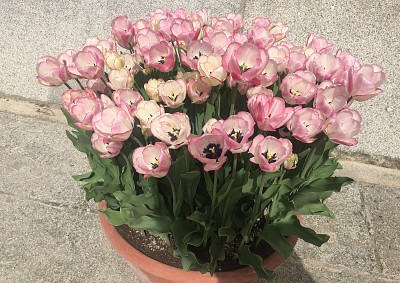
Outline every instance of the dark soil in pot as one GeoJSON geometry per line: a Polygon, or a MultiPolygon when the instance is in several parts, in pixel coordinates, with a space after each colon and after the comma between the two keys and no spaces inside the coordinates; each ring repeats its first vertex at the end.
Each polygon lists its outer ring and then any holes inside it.
{"type": "MultiPolygon", "coordinates": [[[[126,225],[115,227],[122,237],[132,246],[147,256],[162,263],[178,268],[182,268],[180,259],[173,256],[174,246],[173,238],[171,241],[171,245],[168,245],[163,238],[148,234],[135,230],[133,230],[126,225]]],[[[235,240],[232,245],[226,248],[226,259],[223,261],[218,261],[216,271],[228,271],[243,268],[244,266],[240,265],[238,260],[233,258],[233,253],[236,248],[235,245],[235,240]]],[[[265,242],[261,241],[259,245],[255,248],[254,252],[261,255],[266,258],[273,254],[274,250],[265,242]]],[[[192,251],[198,256],[199,259],[207,260],[209,255],[208,248],[199,247],[192,251]]],[[[236,245],[241,241],[237,241],[236,245]]]]}

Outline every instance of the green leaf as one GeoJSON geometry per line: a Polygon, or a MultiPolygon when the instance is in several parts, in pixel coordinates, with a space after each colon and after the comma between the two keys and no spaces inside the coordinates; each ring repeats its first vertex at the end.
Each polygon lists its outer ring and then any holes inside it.
{"type": "Polygon", "coordinates": [[[191,208],[193,211],[193,203],[195,195],[197,190],[201,175],[199,171],[192,171],[180,175],[180,186],[182,186],[183,192],[183,198],[185,201],[191,208]]]}
{"type": "Polygon", "coordinates": [[[234,229],[230,227],[222,227],[218,229],[218,235],[221,237],[226,237],[226,242],[230,242],[234,240],[236,236],[236,234],[234,229]]]}
{"type": "Polygon", "coordinates": [[[296,214],[303,215],[320,215],[329,217],[333,219],[336,218],[334,214],[325,204],[321,203],[309,203],[311,204],[306,204],[298,208],[297,208],[291,212],[294,215],[298,215],[296,214]]]}
{"type": "Polygon", "coordinates": [[[110,223],[115,226],[119,226],[124,224],[126,223],[120,212],[121,211],[116,211],[109,208],[108,208],[104,210],[99,210],[99,212],[105,215],[110,223]]]}
{"type": "Polygon", "coordinates": [[[144,216],[128,219],[130,220],[128,223],[129,227],[133,229],[151,231],[151,232],[159,234],[166,233],[170,232],[170,226],[172,222],[170,218],[164,215],[144,215],[144,216]]]}
{"type": "Polygon", "coordinates": [[[223,240],[221,238],[214,234],[212,234],[211,237],[211,242],[210,246],[209,251],[211,258],[210,257],[209,271],[212,276],[214,272],[217,264],[217,261],[223,261],[225,258],[225,244],[223,240]]]}
{"type": "Polygon", "coordinates": [[[89,172],[84,174],[78,175],[76,175],[72,176],[74,180],[79,181],[87,181],[85,180],[90,179],[95,175],[94,172],[89,172]]]}
{"type": "Polygon", "coordinates": [[[293,251],[293,248],[288,241],[281,233],[279,229],[279,228],[272,224],[266,224],[261,232],[259,233],[259,237],[265,241],[276,251],[283,257],[286,259],[290,256],[293,251]]]}
{"type": "Polygon", "coordinates": [[[250,246],[248,245],[244,245],[239,249],[238,253],[239,259],[239,263],[243,265],[248,265],[252,267],[255,271],[256,272],[258,277],[264,279],[272,281],[275,276],[273,272],[266,270],[263,266],[263,260],[259,255],[255,254],[250,251],[250,246]]]}
{"type": "Polygon", "coordinates": [[[317,234],[314,230],[302,226],[296,216],[289,216],[273,224],[280,229],[282,235],[287,236],[293,235],[298,237],[309,243],[313,244],[317,246],[321,246],[321,245],[329,240],[329,236],[324,234],[317,234]]]}
{"type": "Polygon", "coordinates": [[[208,263],[203,263],[203,264],[198,261],[196,255],[192,252],[188,252],[184,254],[179,250],[175,250],[172,254],[176,257],[181,258],[182,268],[186,272],[193,268],[199,271],[203,274],[207,272],[208,272],[208,263]]]}

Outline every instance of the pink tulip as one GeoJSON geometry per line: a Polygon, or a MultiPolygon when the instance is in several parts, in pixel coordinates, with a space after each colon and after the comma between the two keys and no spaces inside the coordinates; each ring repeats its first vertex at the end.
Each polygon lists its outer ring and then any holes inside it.
{"type": "Polygon", "coordinates": [[[183,64],[188,67],[194,70],[196,70],[197,69],[198,59],[203,55],[209,56],[212,52],[212,47],[209,43],[205,42],[193,41],[187,46],[187,51],[185,55],[185,53],[181,53],[181,59],[183,64]]]}
{"type": "Polygon", "coordinates": [[[187,115],[179,112],[176,112],[172,114],[168,113],[155,117],[152,121],[150,129],[151,128],[152,135],[169,145],[169,148],[176,149],[186,144],[191,133],[191,130],[189,118],[187,115]]]}
{"type": "Polygon", "coordinates": [[[265,49],[257,47],[256,45],[248,43],[242,45],[238,43],[234,42],[229,45],[226,52],[223,56],[222,63],[225,69],[229,72],[235,82],[248,82],[260,75],[265,68],[268,62],[268,54],[265,49]]]}
{"type": "Polygon", "coordinates": [[[257,85],[259,86],[251,87],[247,90],[246,95],[249,99],[253,96],[257,94],[265,94],[271,97],[275,96],[274,95],[272,91],[266,87],[261,85],[257,85]]]}
{"type": "Polygon", "coordinates": [[[260,26],[254,26],[247,30],[247,37],[249,41],[249,42],[253,43],[258,46],[258,47],[267,49],[271,47],[274,44],[275,40],[274,36],[270,34],[269,29],[268,27],[260,26]]]}
{"type": "MultiPolygon", "coordinates": [[[[211,133],[214,128],[214,124],[220,121],[216,120],[218,119],[212,118],[208,120],[204,125],[202,129],[203,131],[203,133],[211,133]]],[[[220,129],[221,127],[219,126],[218,128],[220,129]]]]}
{"type": "Polygon", "coordinates": [[[230,44],[234,41],[234,38],[232,34],[226,31],[214,31],[210,26],[209,28],[209,34],[205,37],[203,38],[203,42],[207,43],[213,47],[214,53],[217,53],[222,56],[225,52],[230,44]]]}
{"type": "Polygon", "coordinates": [[[134,77],[127,69],[123,68],[122,69],[116,70],[111,70],[108,75],[109,83],[107,83],[109,87],[115,90],[130,88],[132,88],[134,84],[134,77]]]}
{"type": "Polygon", "coordinates": [[[113,20],[111,26],[112,26],[112,30],[111,32],[114,38],[119,45],[124,48],[129,49],[135,44],[134,39],[135,34],[133,25],[132,24],[128,19],[126,16],[119,16],[113,20]]]}
{"type": "Polygon", "coordinates": [[[276,45],[271,47],[267,50],[270,60],[274,61],[277,65],[277,73],[281,73],[285,70],[289,59],[290,53],[290,49],[283,45],[276,45]]]}
{"type": "Polygon", "coordinates": [[[73,100],[69,107],[68,111],[71,116],[78,121],[75,124],[75,125],[85,130],[93,130],[92,124],[92,120],[95,115],[101,111],[102,107],[101,101],[97,98],[86,97],[83,97],[73,100]]]}
{"type": "Polygon", "coordinates": [[[136,109],[139,102],[143,101],[143,99],[140,93],[131,89],[120,89],[115,91],[114,91],[112,95],[112,98],[116,106],[120,107],[125,108],[128,113],[132,116],[136,109]]]}
{"type": "Polygon", "coordinates": [[[192,41],[197,39],[200,32],[200,26],[196,26],[196,25],[192,20],[186,19],[176,19],[173,23],[171,27],[172,39],[175,41],[180,42],[184,42],[186,46],[192,41]]]}
{"type": "Polygon", "coordinates": [[[225,155],[230,148],[227,144],[228,137],[222,131],[217,129],[213,129],[211,133],[206,133],[201,136],[190,136],[188,146],[189,151],[193,157],[197,159],[201,162],[205,164],[204,169],[206,171],[213,171],[217,170],[223,166],[227,159],[225,155]]]}
{"type": "Polygon", "coordinates": [[[358,72],[351,74],[348,87],[350,94],[354,100],[359,101],[364,101],[369,99],[383,92],[384,91],[378,87],[385,81],[385,74],[380,66],[374,64],[362,66],[358,72]]]}
{"type": "Polygon", "coordinates": [[[171,108],[176,108],[182,105],[183,104],[186,97],[186,85],[185,81],[181,79],[176,79],[178,80],[169,80],[164,83],[161,83],[158,87],[158,91],[161,98],[166,105],[171,108]]]}
{"type": "Polygon", "coordinates": [[[208,98],[210,96],[211,86],[199,79],[189,79],[187,82],[187,92],[189,97],[194,104],[201,104],[205,102],[208,98]]]}
{"type": "MultiPolygon", "coordinates": [[[[104,109],[108,107],[114,107],[116,106],[112,99],[108,96],[103,94],[100,95],[100,100],[102,104],[102,109],[104,109]]],[[[127,111],[126,109],[125,111],[127,111]]]]}
{"type": "Polygon", "coordinates": [[[173,46],[169,42],[164,41],[160,42],[151,46],[148,52],[145,56],[145,58],[150,67],[156,68],[158,70],[162,72],[168,72],[172,70],[175,64],[175,51],[173,46]]]}
{"type": "Polygon", "coordinates": [[[165,144],[161,142],[158,142],[153,145],[148,145],[144,147],[140,147],[135,149],[132,156],[133,164],[134,167],[137,172],[144,175],[144,178],[154,177],[161,178],[167,175],[169,168],[171,164],[171,157],[169,153],[168,149],[165,144]]]}
{"type": "Polygon", "coordinates": [[[218,54],[211,54],[207,56],[205,55],[200,56],[198,63],[198,69],[202,81],[211,86],[215,86],[219,85],[223,83],[227,76],[227,72],[225,70],[222,65],[222,57],[218,54]]]}
{"type": "Polygon", "coordinates": [[[345,86],[332,85],[332,86],[322,89],[318,90],[317,94],[314,101],[314,108],[320,110],[323,115],[328,118],[333,114],[341,110],[346,107],[348,99],[351,97],[346,90],[345,86]]]}
{"type": "Polygon", "coordinates": [[[307,70],[311,71],[315,75],[318,82],[321,82],[325,80],[332,80],[339,76],[344,70],[344,66],[341,60],[333,55],[329,53],[314,53],[307,58],[306,66],[307,70]]]}
{"type": "Polygon", "coordinates": [[[86,83],[86,87],[92,89],[94,92],[99,93],[105,94],[107,95],[111,95],[111,92],[106,84],[100,79],[93,79],[91,80],[87,80],[86,83]]]}
{"type": "Polygon", "coordinates": [[[356,110],[350,109],[344,109],[335,115],[331,117],[326,121],[326,125],[324,131],[331,141],[335,143],[350,146],[356,145],[358,142],[354,137],[360,132],[361,128],[361,116],[356,110]]]}
{"type": "Polygon", "coordinates": [[[290,51],[289,60],[288,58],[287,64],[285,70],[285,72],[289,74],[292,73],[293,73],[299,70],[304,70],[305,68],[305,64],[307,60],[307,58],[305,54],[301,52],[295,51],[290,51]]]}
{"type": "Polygon", "coordinates": [[[136,118],[140,121],[140,127],[142,128],[142,132],[146,134],[147,135],[151,135],[150,127],[151,125],[152,120],[156,117],[161,115],[165,113],[165,111],[163,107],[157,104],[157,102],[153,100],[145,101],[144,100],[139,102],[135,110],[134,114],[136,118]]]}
{"type": "Polygon", "coordinates": [[[289,74],[283,79],[280,87],[282,94],[282,96],[288,104],[294,105],[297,104],[306,104],[310,102],[315,96],[317,91],[317,87],[315,83],[315,76],[311,73],[307,71],[298,71],[295,73],[289,74]]]}
{"type": "Polygon", "coordinates": [[[242,28],[244,24],[242,15],[241,14],[237,14],[232,13],[228,14],[227,17],[225,17],[233,23],[233,31],[235,32],[239,32],[242,28]]]}
{"type": "Polygon", "coordinates": [[[95,37],[91,38],[88,38],[85,43],[84,46],[94,46],[98,48],[104,55],[108,52],[111,51],[116,51],[116,44],[114,40],[110,38],[109,38],[106,40],[100,40],[99,38],[95,37]]]}
{"type": "Polygon", "coordinates": [[[81,76],[79,72],[77,70],[74,61],[73,63],[73,58],[76,53],[77,52],[71,49],[67,49],[67,50],[61,53],[57,56],[57,60],[65,66],[69,77],[72,79],[75,79],[80,77],[81,76]]]}
{"type": "Polygon", "coordinates": [[[37,81],[41,84],[47,86],[59,86],[67,82],[69,78],[66,67],[63,63],[59,62],[56,58],[50,56],[46,56],[39,59],[36,66],[37,76],[37,81]]]}
{"type": "Polygon", "coordinates": [[[234,115],[231,116],[223,122],[220,130],[224,132],[228,137],[227,142],[228,148],[229,146],[232,153],[239,153],[246,152],[249,148],[252,142],[247,140],[253,135],[254,131],[255,122],[250,113],[241,111],[234,115]]]}
{"type": "Polygon", "coordinates": [[[257,26],[268,27],[266,28],[270,27],[271,22],[270,21],[269,19],[261,17],[259,17],[255,18],[252,22],[252,26],[257,26]]]}
{"type": "Polygon", "coordinates": [[[98,134],[94,132],[92,135],[91,140],[92,146],[95,150],[99,152],[100,154],[99,156],[103,158],[111,158],[117,156],[122,148],[123,147],[123,143],[119,141],[114,141],[108,138],[100,136],[98,134]]]}
{"type": "Polygon", "coordinates": [[[349,53],[342,52],[342,51],[343,50],[339,49],[336,54],[336,57],[340,59],[342,62],[344,67],[344,71],[334,80],[336,84],[348,85],[349,83],[349,78],[361,68],[361,64],[359,60],[356,57],[349,53]]]}
{"type": "Polygon", "coordinates": [[[287,127],[292,134],[296,139],[301,141],[305,143],[311,143],[316,140],[315,136],[322,132],[324,126],[325,120],[324,116],[319,110],[311,108],[304,108],[300,109],[296,109],[293,116],[287,123],[287,127]]]}
{"type": "Polygon", "coordinates": [[[268,95],[264,94],[255,94],[247,101],[248,108],[259,128],[264,131],[274,131],[279,128],[286,124],[291,118],[293,114],[293,108],[289,107],[285,107],[285,102],[282,98],[276,97],[272,97],[268,95]]]}
{"type": "Polygon", "coordinates": [[[62,104],[63,108],[67,110],[69,109],[71,104],[76,100],[83,97],[94,98],[92,99],[96,98],[96,94],[90,88],[89,88],[82,89],[70,89],[66,91],[62,94],[62,104]]]}
{"type": "Polygon", "coordinates": [[[315,34],[310,32],[309,34],[308,32],[308,36],[306,44],[306,48],[308,49],[312,49],[313,51],[312,53],[316,52],[323,53],[328,53],[333,50],[334,45],[327,40],[327,39],[323,37],[319,37],[315,36],[315,34]]]}
{"type": "Polygon", "coordinates": [[[145,56],[145,55],[148,51],[152,45],[160,43],[160,39],[154,31],[148,28],[145,28],[138,31],[137,40],[137,44],[135,47],[136,52],[141,56],[145,56]]]}
{"type": "Polygon", "coordinates": [[[125,110],[119,107],[114,106],[110,106],[99,112],[93,117],[92,124],[94,131],[99,135],[104,137],[108,137],[116,141],[123,141],[127,140],[130,136],[132,132],[133,128],[133,120],[125,110]]]}
{"type": "Polygon", "coordinates": [[[256,77],[256,78],[252,80],[252,84],[253,83],[257,85],[261,85],[267,87],[271,85],[278,80],[278,66],[273,60],[269,60],[267,64],[261,74],[256,77]]]}
{"type": "Polygon", "coordinates": [[[283,138],[278,138],[271,136],[264,137],[263,135],[257,135],[254,139],[249,151],[254,156],[249,160],[252,162],[259,165],[261,170],[267,172],[273,172],[278,171],[281,165],[288,159],[292,152],[292,146],[291,142],[287,139],[283,138]]]}
{"type": "Polygon", "coordinates": [[[96,79],[101,77],[104,73],[104,56],[102,52],[98,48],[94,46],[87,46],[81,51],[76,53],[73,58],[74,63],[78,71],[83,78],[90,79],[96,79]]]}

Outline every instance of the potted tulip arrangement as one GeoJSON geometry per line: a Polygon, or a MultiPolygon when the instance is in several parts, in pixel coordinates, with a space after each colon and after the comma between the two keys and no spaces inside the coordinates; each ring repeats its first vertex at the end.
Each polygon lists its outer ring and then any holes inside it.
{"type": "MultiPolygon", "coordinates": [[[[351,105],[369,99],[383,91],[379,88],[385,78],[382,68],[373,64],[361,64],[357,58],[341,50],[334,51],[334,46],[324,38],[310,33],[304,46],[297,46],[284,40],[288,27],[282,23],[272,23],[266,18],[256,18],[245,33],[241,15],[230,14],[225,17],[211,18],[206,10],[190,14],[182,9],[172,12],[160,9],[150,13],[149,18],[131,22],[125,15],[112,20],[112,39],[89,38],[80,51],[68,50],[55,57],[42,57],[37,64],[37,81],[46,86],[65,86],[69,89],[62,94],[62,109],[73,131],[67,131],[67,135],[77,149],[86,154],[92,171],[74,178],[82,182],[87,198],[101,203],[100,210],[109,238],[125,236],[122,230],[141,231],[137,237],[155,237],[171,248],[171,255],[180,259],[178,266],[186,271],[211,274],[206,278],[221,278],[232,269],[246,270],[247,281],[237,275],[227,281],[206,281],[205,275],[198,281],[178,278],[174,275],[147,275],[154,282],[250,282],[256,278],[273,279],[273,267],[263,261],[274,252],[285,258],[291,255],[296,237],[319,246],[330,238],[300,224],[299,215],[318,215],[334,217],[324,201],[344,185],[351,182],[350,178],[332,176],[336,169],[340,168],[337,158],[331,156],[331,152],[338,144],[350,146],[357,144],[356,135],[360,132],[361,116],[351,105]]],[[[128,258],[127,246],[125,242],[121,252],[128,258]]]]}

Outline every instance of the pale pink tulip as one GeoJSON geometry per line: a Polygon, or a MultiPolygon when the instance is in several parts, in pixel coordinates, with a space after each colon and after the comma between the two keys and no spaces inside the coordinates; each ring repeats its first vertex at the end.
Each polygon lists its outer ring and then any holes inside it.
{"type": "MultiPolygon", "coordinates": [[[[234,41],[234,38],[232,34],[224,30],[220,31],[209,30],[209,34],[205,37],[203,38],[203,42],[207,43],[213,47],[214,53],[218,53],[222,56],[225,52],[230,44],[234,41]]],[[[211,27],[208,28],[212,29],[211,27]]]]}
{"type": "Polygon", "coordinates": [[[161,41],[160,39],[154,31],[148,28],[144,28],[138,31],[137,40],[137,44],[135,47],[136,52],[141,56],[145,56],[145,55],[148,51],[152,45],[157,44],[161,41]]]}
{"type": "Polygon", "coordinates": [[[123,109],[119,107],[115,106],[110,106],[99,112],[93,117],[92,124],[94,131],[101,136],[110,138],[116,141],[123,141],[127,140],[130,136],[132,132],[133,128],[133,118],[123,109]]]}
{"type": "Polygon", "coordinates": [[[166,81],[162,80],[163,79],[155,79],[153,78],[148,81],[148,82],[144,84],[144,88],[146,92],[150,99],[154,100],[157,102],[161,102],[162,100],[160,96],[159,97],[158,86],[166,81]]]}
{"type": "Polygon", "coordinates": [[[309,34],[308,32],[308,37],[306,43],[306,47],[307,49],[311,49],[313,50],[312,53],[316,52],[323,53],[329,53],[334,47],[334,45],[327,40],[327,39],[323,37],[319,37],[315,36],[315,34],[310,32],[309,34]]]}
{"type": "Polygon", "coordinates": [[[93,90],[89,88],[84,88],[86,89],[70,89],[66,91],[62,94],[62,105],[64,109],[68,110],[70,107],[71,103],[72,103],[76,100],[83,97],[94,98],[92,99],[96,98],[96,95],[93,90]]]}
{"type": "Polygon", "coordinates": [[[186,47],[192,41],[197,39],[200,32],[200,26],[196,25],[192,20],[186,19],[176,19],[173,23],[171,27],[172,39],[177,42],[184,42],[186,47]]]}
{"type": "Polygon", "coordinates": [[[104,109],[108,107],[114,107],[116,106],[112,99],[109,96],[102,94],[100,96],[100,100],[102,104],[102,109],[104,109]]]}
{"type": "Polygon", "coordinates": [[[115,105],[123,108],[125,107],[127,112],[132,116],[135,111],[137,106],[143,99],[140,93],[131,89],[120,89],[113,92],[112,96],[113,102],[114,100],[115,105]]]}
{"type": "Polygon", "coordinates": [[[212,129],[213,131],[214,125],[214,124],[218,122],[218,120],[214,118],[212,118],[208,120],[204,125],[202,129],[203,131],[203,133],[211,133],[212,129]]]}
{"type": "Polygon", "coordinates": [[[139,174],[143,174],[145,178],[154,177],[161,178],[167,175],[169,168],[171,164],[171,157],[169,153],[168,149],[165,144],[161,142],[158,142],[153,145],[148,145],[144,147],[140,147],[135,149],[132,156],[133,165],[135,169],[139,174]]]}
{"type": "Polygon", "coordinates": [[[198,59],[203,55],[209,56],[212,52],[212,47],[209,43],[205,42],[193,41],[187,46],[187,50],[186,54],[182,52],[181,55],[181,59],[183,64],[188,67],[194,70],[197,70],[198,59]]]}
{"type": "Polygon", "coordinates": [[[198,63],[198,70],[200,74],[201,80],[211,86],[215,86],[219,85],[223,83],[227,76],[227,72],[222,65],[222,57],[218,54],[211,54],[207,56],[205,55],[200,56],[198,63]]]}
{"type": "Polygon", "coordinates": [[[181,79],[176,79],[178,80],[169,80],[164,83],[161,83],[158,87],[158,92],[161,98],[166,105],[171,108],[176,108],[182,105],[183,104],[186,97],[186,85],[185,81],[181,79]]]}
{"type": "Polygon", "coordinates": [[[282,138],[278,138],[271,136],[264,137],[263,135],[257,135],[254,139],[249,151],[253,156],[250,160],[252,162],[259,165],[261,170],[267,172],[273,172],[278,171],[281,165],[288,159],[292,152],[292,143],[288,139],[282,138]]]}
{"type": "Polygon", "coordinates": [[[168,72],[172,70],[175,64],[175,51],[173,46],[169,42],[163,41],[162,42],[152,45],[149,49],[148,53],[146,53],[145,58],[149,66],[154,68],[162,72],[168,72]]]}
{"type": "Polygon", "coordinates": [[[187,115],[179,112],[176,112],[172,114],[168,113],[155,117],[152,121],[150,128],[152,133],[155,137],[169,145],[169,148],[176,149],[186,144],[191,133],[191,128],[189,118],[187,115]]]}
{"type": "Polygon", "coordinates": [[[282,94],[282,96],[288,104],[294,105],[297,104],[308,104],[315,96],[317,92],[317,87],[315,83],[315,76],[311,72],[305,71],[298,71],[295,73],[289,74],[283,79],[280,87],[282,94]]]}
{"type": "Polygon", "coordinates": [[[124,59],[118,52],[114,51],[107,51],[105,55],[105,63],[109,69],[114,70],[118,70],[124,67],[125,66],[125,62],[124,59]]]}
{"type": "Polygon", "coordinates": [[[320,110],[323,115],[328,118],[333,114],[341,110],[347,106],[347,102],[350,97],[345,87],[345,86],[332,85],[332,86],[322,89],[318,90],[317,94],[314,101],[314,108],[320,110]]]}
{"type": "Polygon", "coordinates": [[[104,55],[108,52],[111,51],[116,51],[116,44],[114,40],[110,38],[109,38],[106,40],[102,40],[96,37],[92,37],[94,38],[88,38],[85,42],[84,47],[87,46],[94,46],[98,48],[104,55]]]}
{"type": "Polygon", "coordinates": [[[197,104],[201,104],[205,102],[208,98],[210,96],[211,86],[199,79],[189,79],[187,82],[187,93],[192,102],[193,103],[197,104]]]}
{"type": "Polygon", "coordinates": [[[305,143],[311,143],[316,140],[315,136],[322,132],[324,126],[325,120],[323,114],[319,110],[311,108],[301,108],[299,109],[295,109],[294,115],[292,117],[287,123],[287,127],[292,134],[296,139],[301,141],[305,143]]]}
{"type": "Polygon", "coordinates": [[[134,38],[135,34],[133,25],[132,24],[126,16],[120,16],[115,18],[112,22],[111,27],[112,25],[112,30],[111,32],[116,42],[122,47],[130,50],[135,43],[134,38]]]}
{"type": "Polygon", "coordinates": [[[271,85],[278,80],[278,66],[273,60],[269,60],[266,66],[260,75],[259,75],[254,79],[251,82],[257,85],[261,85],[267,87],[271,85]]]}
{"type": "Polygon", "coordinates": [[[264,131],[274,131],[279,128],[286,124],[291,118],[293,114],[293,108],[289,107],[285,107],[285,102],[282,98],[278,97],[272,97],[266,94],[255,94],[247,101],[248,108],[259,128],[264,131]]]}
{"type": "Polygon", "coordinates": [[[109,87],[115,90],[121,89],[132,88],[134,84],[134,77],[127,69],[123,68],[122,69],[116,70],[111,70],[108,75],[108,78],[109,82],[107,83],[109,87]]]}
{"type": "Polygon", "coordinates": [[[135,117],[140,121],[140,127],[142,128],[142,132],[147,135],[151,135],[150,126],[153,119],[158,116],[165,113],[165,111],[163,107],[157,104],[157,102],[153,100],[148,100],[150,101],[140,101],[137,106],[134,113],[135,117]]]}
{"type": "Polygon", "coordinates": [[[249,99],[253,96],[257,94],[265,94],[271,97],[275,96],[274,95],[272,91],[266,87],[261,85],[256,86],[252,87],[251,87],[247,90],[246,95],[249,99]]]}
{"type": "Polygon", "coordinates": [[[95,115],[101,111],[102,107],[101,101],[97,98],[86,97],[82,97],[72,101],[69,107],[68,111],[71,116],[77,121],[75,125],[85,130],[93,130],[92,124],[92,120],[95,115]]]}
{"type": "Polygon", "coordinates": [[[373,64],[362,66],[360,70],[357,73],[351,74],[348,87],[350,94],[354,100],[359,101],[364,101],[373,97],[383,92],[384,91],[378,87],[385,81],[385,74],[380,66],[373,64]]]}
{"type": "Polygon", "coordinates": [[[108,86],[100,79],[92,79],[86,81],[86,87],[92,89],[94,92],[99,93],[105,94],[107,95],[111,95],[111,92],[108,86]]]}
{"type": "Polygon", "coordinates": [[[252,26],[258,26],[267,27],[267,28],[269,27],[271,23],[269,19],[261,17],[259,17],[255,18],[252,22],[252,26]]]}
{"type": "Polygon", "coordinates": [[[267,50],[270,60],[273,60],[277,65],[277,73],[281,73],[286,69],[288,62],[290,54],[290,52],[289,48],[283,45],[276,45],[271,47],[267,50]]]}
{"type": "Polygon", "coordinates": [[[213,129],[211,133],[206,133],[201,136],[190,136],[188,146],[189,151],[194,158],[205,164],[204,169],[206,171],[213,171],[217,170],[223,166],[227,159],[225,155],[230,148],[227,144],[227,140],[228,138],[225,133],[217,129],[213,129]]]}
{"type": "Polygon", "coordinates": [[[305,64],[307,60],[307,56],[304,53],[296,51],[290,51],[289,59],[288,59],[285,71],[288,74],[293,73],[299,70],[304,70],[305,68],[305,64]]]}
{"type": "Polygon", "coordinates": [[[225,69],[229,72],[235,82],[248,82],[260,75],[265,68],[268,62],[268,54],[265,49],[257,47],[256,45],[248,43],[242,45],[238,43],[234,42],[229,45],[226,52],[223,56],[222,63],[225,69]]]}
{"type": "Polygon", "coordinates": [[[331,141],[335,143],[350,146],[356,145],[358,142],[354,137],[360,132],[361,128],[361,116],[356,110],[350,109],[345,109],[336,114],[331,117],[326,121],[326,125],[324,131],[331,141]]]}
{"type": "Polygon", "coordinates": [[[344,70],[344,64],[340,59],[329,53],[320,53],[316,52],[309,56],[307,60],[306,65],[307,70],[311,71],[315,75],[318,82],[321,82],[325,80],[332,80],[338,77],[344,70]]]}
{"type": "Polygon", "coordinates": [[[111,158],[117,156],[120,152],[123,146],[123,143],[119,141],[115,141],[110,139],[106,137],[103,137],[94,132],[91,137],[91,141],[92,145],[93,148],[100,153],[99,156],[103,158],[111,158]]]}
{"type": "Polygon", "coordinates": [[[269,27],[269,31],[271,35],[275,38],[275,41],[279,41],[286,37],[286,33],[288,30],[288,26],[285,24],[281,22],[276,22],[278,23],[272,23],[269,27]]]}
{"type": "Polygon", "coordinates": [[[247,30],[247,37],[249,41],[249,42],[253,43],[258,46],[258,47],[267,49],[271,47],[274,43],[275,42],[275,38],[274,36],[270,34],[269,29],[268,27],[260,26],[254,26],[247,30]]]}
{"type": "Polygon", "coordinates": [[[63,63],[59,61],[56,58],[49,56],[42,57],[37,63],[36,68],[37,75],[36,78],[39,83],[46,86],[59,86],[63,84],[68,81],[69,77],[66,67],[63,63]]]}
{"type": "Polygon", "coordinates": [[[57,60],[61,63],[65,65],[68,75],[71,79],[75,79],[80,77],[81,76],[79,72],[77,70],[74,61],[73,63],[73,58],[76,53],[76,51],[71,49],[67,49],[67,50],[61,53],[57,56],[57,60]]]}
{"type": "Polygon", "coordinates": [[[90,79],[96,79],[101,77],[104,73],[104,56],[102,52],[98,48],[94,46],[87,46],[81,51],[76,53],[73,58],[74,63],[78,71],[83,78],[90,79]]]}
{"type": "Polygon", "coordinates": [[[222,122],[222,126],[220,130],[224,132],[228,136],[227,143],[232,153],[239,153],[246,152],[249,148],[252,142],[248,139],[253,135],[255,123],[253,118],[250,113],[241,111],[234,115],[230,116],[226,120],[222,122]]]}

